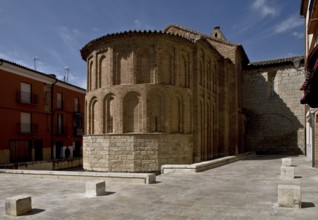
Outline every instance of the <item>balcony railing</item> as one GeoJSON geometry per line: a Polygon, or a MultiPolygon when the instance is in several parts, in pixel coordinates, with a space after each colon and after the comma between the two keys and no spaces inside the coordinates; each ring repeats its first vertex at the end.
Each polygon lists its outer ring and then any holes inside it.
{"type": "Polygon", "coordinates": [[[18,103],[24,104],[28,104],[35,105],[38,103],[37,96],[37,95],[30,93],[18,91],[16,94],[16,98],[18,103]]]}
{"type": "Polygon", "coordinates": [[[27,123],[18,123],[17,126],[17,133],[20,134],[33,134],[37,133],[37,126],[38,128],[37,124],[27,123]]]}

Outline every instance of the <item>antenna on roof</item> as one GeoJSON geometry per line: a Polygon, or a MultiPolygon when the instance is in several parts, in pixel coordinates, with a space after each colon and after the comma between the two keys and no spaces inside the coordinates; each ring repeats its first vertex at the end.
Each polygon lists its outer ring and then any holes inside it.
{"type": "Polygon", "coordinates": [[[67,66],[64,67],[65,72],[64,81],[67,82],[68,82],[69,71],[70,71],[69,67],[67,66]]]}
{"type": "Polygon", "coordinates": [[[35,56],[33,59],[34,63],[34,70],[36,70],[36,62],[40,60],[35,56]]]}

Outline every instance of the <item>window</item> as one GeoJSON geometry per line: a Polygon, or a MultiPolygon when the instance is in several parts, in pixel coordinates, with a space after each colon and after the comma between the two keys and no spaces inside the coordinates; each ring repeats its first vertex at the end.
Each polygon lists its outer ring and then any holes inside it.
{"type": "Polygon", "coordinates": [[[30,133],[32,132],[31,121],[31,113],[29,113],[21,112],[20,119],[20,132],[23,133],[30,133]]]}
{"type": "Polygon", "coordinates": [[[21,83],[20,88],[21,93],[20,94],[20,99],[21,103],[24,103],[31,104],[31,85],[26,83],[21,83]]]}
{"type": "Polygon", "coordinates": [[[62,114],[58,114],[58,134],[60,135],[64,134],[65,130],[64,132],[63,121],[63,115],[62,114]]]}
{"type": "Polygon", "coordinates": [[[268,80],[267,85],[269,96],[270,97],[274,97],[276,96],[275,85],[275,80],[276,72],[269,72],[268,75],[268,80]]]}
{"type": "Polygon", "coordinates": [[[79,112],[79,99],[78,98],[74,98],[74,112],[79,112]]]}
{"type": "Polygon", "coordinates": [[[58,109],[62,109],[63,106],[62,93],[57,93],[57,107],[58,109]]]}

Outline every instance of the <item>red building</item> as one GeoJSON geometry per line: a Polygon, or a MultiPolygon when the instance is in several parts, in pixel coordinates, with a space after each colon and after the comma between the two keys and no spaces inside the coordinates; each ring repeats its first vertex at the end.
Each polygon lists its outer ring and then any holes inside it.
{"type": "Polygon", "coordinates": [[[9,163],[44,160],[48,160],[58,158],[77,157],[81,156],[81,152],[83,129],[83,116],[84,110],[85,90],[78,87],[57,79],[54,75],[49,75],[24,67],[12,62],[0,59],[0,154],[0,163],[9,163]]]}

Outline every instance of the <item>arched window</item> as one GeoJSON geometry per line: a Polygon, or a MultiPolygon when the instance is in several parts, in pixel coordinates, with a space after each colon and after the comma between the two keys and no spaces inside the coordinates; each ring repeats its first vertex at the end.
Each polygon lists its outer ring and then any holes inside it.
{"type": "Polygon", "coordinates": [[[141,50],[138,50],[137,53],[137,68],[136,75],[137,75],[136,79],[136,83],[139,84],[146,83],[150,83],[151,75],[151,59],[149,51],[145,49],[141,50]]]}
{"type": "Polygon", "coordinates": [[[99,60],[99,69],[98,73],[99,71],[98,80],[98,88],[100,88],[104,85],[101,84],[105,83],[107,87],[108,86],[110,85],[110,78],[109,74],[110,75],[108,71],[107,72],[107,67],[106,56],[104,55],[102,55],[99,60]]]}
{"type": "Polygon", "coordinates": [[[183,104],[182,99],[178,96],[174,96],[173,98],[172,96],[171,109],[171,131],[174,132],[179,132],[177,133],[183,132],[183,104]]]}
{"type": "Polygon", "coordinates": [[[98,121],[97,123],[98,118],[98,116],[97,118],[98,112],[97,105],[98,101],[96,97],[93,97],[90,102],[89,107],[89,126],[88,130],[90,134],[95,134],[97,133],[97,129],[98,121]]]}
{"type": "Polygon", "coordinates": [[[93,80],[93,76],[92,78],[93,72],[93,61],[91,61],[89,62],[88,75],[88,90],[91,91],[92,91],[93,87],[92,88],[93,80]]]}
{"type": "Polygon", "coordinates": [[[203,63],[202,59],[200,59],[199,64],[199,82],[202,87],[204,84],[204,72],[203,63]]]}
{"type": "Polygon", "coordinates": [[[207,66],[207,87],[210,91],[212,87],[212,69],[211,60],[209,60],[207,66]]]}
{"type": "Polygon", "coordinates": [[[131,84],[131,73],[132,69],[131,60],[131,52],[129,51],[122,51],[116,54],[116,60],[115,65],[116,69],[114,72],[113,81],[113,85],[127,84],[131,84]]]}
{"type": "Polygon", "coordinates": [[[104,133],[113,133],[114,131],[114,117],[115,107],[114,100],[114,96],[113,94],[109,94],[105,96],[104,103],[104,133]]]}
{"type": "Polygon", "coordinates": [[[160,62],[159,69],[160,67],[159,79],[159,83],[162,84],[172,84],[172,79],[171,81],[172,75],[171,77],[172,67],[172,57],[168,51],[163,51],[161,54],[160,58],[160,62]]]}
{"type": "Polygon", "coordinates": [[[147,104],[148,104],[147,108],[148,114],[147,112],[148,118],[148,123],[150,132],[163,132],[164,130],[164,109],[163,111],[164,106],[163,105],[161,96],[159,94],[155,94],[153,95],[149,95],[148,98],[147,104]]]}
{"type": "Polygon", "coordinates": [[[124,119],[123,123],[124,133],[133,132],[140,132],[141,130],[141,108],[140,95],[136,92],[130,92],[124,97],[123,104],[123,109],[124,113],[123,117],[124,119]]]}
{"type": "Polygon", "coordinates": [[[187,87],[187,79],[188,75],[187,70],[187,62],[185,56],[181,56],[180,60],[179,69],[179,77],[178,81],[180,86],[185,87],[187,87]]]}

